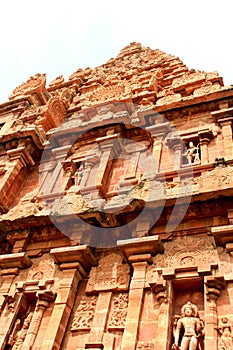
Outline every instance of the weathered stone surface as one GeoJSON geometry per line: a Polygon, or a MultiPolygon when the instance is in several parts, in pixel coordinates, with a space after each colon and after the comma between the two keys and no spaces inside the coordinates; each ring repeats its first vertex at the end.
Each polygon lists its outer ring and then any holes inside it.
{"type": "Polygon", "coordinates": [[[0,105],[0,299],[0,349],[63,350],[103,349],[108,350],[138,350],[169,349],[191,350],[190,340],[196,350],[232,350],[233,298],[233,237],[233,144],[232,140],[233,102],[233,87],[223,87],[223,80],[216,71],[208,73],[188,69],[179,58],[134,42],[122,49],[117,57],[96,68],[79,69],[66,80],[60,75],[46,87],[46,75],[37,74],[15,89],[6,103],[0,105]],[[188,338],[183,333],[184,328],[190,333],[188,338]]]}

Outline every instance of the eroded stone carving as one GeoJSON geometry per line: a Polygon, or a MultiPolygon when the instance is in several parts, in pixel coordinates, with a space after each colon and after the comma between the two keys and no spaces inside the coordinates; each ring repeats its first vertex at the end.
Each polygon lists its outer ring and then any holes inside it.
{"type": "Polygon", "coordinates": [[[149,341],[139,341],[137,344],[136,350],[154,350],[155,348],[155,346],[153,342],[149,341]]]}
{"type": "Polygon", "coordinates": [[[128,265],[123,265],[121,256],[115,253],[108,255],[103,258],[99,261],[99,266],[92,268],[86,290],[88,292],[109,290],[124,291],[128,290],[129,281],[130,275],[130,269],[128,265]]]}
{"type": "Polygon", "coordinates": [[[21,324],[21,320],[19,319],[16,320],[14,328],[12,333],[10,336],[8,344],[12,346],[11,350],[21,350],[23,346],[24,341],[26,337],[32,318],[33,314],[31,311],[27,316],[23,322],[22,327],[21,324]]]}
{"type": "Polygon", "coordinates": [[[220,336],[218,343],[218,350],[232,350],[233,348],[233,342],[232,325],[229,321],[227,317],[222,317],[219,325],[217,328],[218,332],[220,336]]]}
{"type": "Polygon", "coordinates": [[[97,296],[84,296],[81,300],[79,305],[74,315],[74,318],[72,323],[71,328],[72,331],[82,329],[90,329],[92,320],[93,320],[96,304],[97,300],[97,296]]]}
{"type": "Polygon", "coordinates": [[[165,249],[165,254],[164,258],[165,262],[165,267],[193,266],[199,263],[203,264],[204,263],[211,263],[217,260],[217,256],[214,247],[213,243],[210,238],[206,237],[201,238],[199,237],[189,237],[186,236],[178,238],[172,242],[167,242],[165,249]],[[205,254],[202,252],[209,252],[205,254]]]}
{"type": "Polygon", "coordinates": [[[28,280],[40,280],[50,278],[52,278],[54,273],[55,267],[54,261],[49,257],[47,257],[43,256],[40,261],[31,268],[28,273],[28,280]]]}
{"type": "Polygon", "coordinates": [[[126,320],[128,303],[128,294],[124,294],[122,293],[118,295],[116,295],[114,296],[113,303],[113,311],[112,311],[108,327],[111,328],[124,328],[126,320]]]}
{"type": "Polygon", "coordinates": [[[33,76],[32,76],[25,82],[20,85],[15,89],[13,91],[9,98],[9,100],[12,100],[18,97],[36,92],[43,92],[45,89],[46,80],[46,76],[47,75],[38,73],[33,76]]]}
{"type": "Polygon", "coordinates": [[[186,152],[185,155],[187,158],[188,164],[193,164],[191,163],[198,164],[200,163],[199,150],[199,145],[195,146],[193,142],[191,140],[189,143],[189,147],[186,152]]]}
{"type": "Polygon", "coordinates": [[[203,336],[204,323],[198,316],[198,310],[196,305],[191,303],[192,302],[188,302],[182,306],[181,311],[181,318],[179,318],[177,323],[175,326],[176,328],[174,334],[175,341],[172,347],[173,349],[188,350],[196,350],[199,342],[199,338],[203,336]],[[178,347],[180,343],[180,348],[178,347]]]}

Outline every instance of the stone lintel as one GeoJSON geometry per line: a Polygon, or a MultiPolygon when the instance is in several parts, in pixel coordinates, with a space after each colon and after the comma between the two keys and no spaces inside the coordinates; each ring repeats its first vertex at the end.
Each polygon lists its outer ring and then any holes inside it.
{"type": "Polygon", "coordinates": [[[24,146],[19,147],[14,149],[7,150],[7,152],[6,152],[10,159],[11,160],[13,161],[20,158],[26,166],[27,165],[33,166],[35,165],[34,161],[30,155],[29,153],[24,146]]]}
{"type": "Polygon", "coordinates": [[[163,245],[158,234],[154,236],[150,236],[138,238],[135,238],[127,240],[121,240],[117,241],[117,245],[122,251],[126,259],[128,260],[130,256],[135,255],[139,255],[143,254],[148,255],[148,254],[155,255],[158,253],[162,253],[164,250],[163,245]]]}
{"type": "Polygon", "coordinates": [[[147,127],[146,126],[146,131],[150,132],[153,138],[161,138],[163,137],[169,132],[170,128],[170,124],[169,122],[166,122],[157,124],[147,127]]]}
{"type": "Polygon", "coordinates": [[[221,226],[213,227],[211,228],[211,232],[213,235],[215,239],[217,245],[224,246],[226,246],[226,244],[233,243],[233,225],[223,225],[225,226],[221,226]]]}
{"type": "Polygon", "coordinates": [[[61,147],[53,149],[52,148],[52,152],[56,158],[57,159],[62,158],[62,159],[66,157],[68,152],[72,145],[69,145],[61,147]]]}
{"type": "Polygon", "coordinates": [[[34,280],[24,281],[17,282],[16,287],[17,291],[22,292],[22,291],[31,293],[32,292],[39,291],[39,290],[43,291],[50,290],[51,287],[54,282],[54,280],[52,279],[49,279],[45,280],[34,280]]]}
{"type": "Polygon", "coordinates": [[[16,268],[27,268],[31,266],[32,264],[31,260],[30,259],[26,254],[25,252],[20,252],[22,253],[16,253],[10,254],[0,255],[0,265],[1,269],[6,269],[11,268],[9,269],[16,268]]]}
{"type": "Polygon", "coordinates": [[[219,122],[223,121],[229,118],[231,120],[233,120],[233,107],[229,108],[221,109],[217,111],[211,112],[212,118],[213,116],[215,120],[219,122]]]}
{"type": "Polygon", "coordinates": [[[198,135],[200,139],[200,141],[205,140],[209,140],[209,141],[213,138],[213,134],[212,130],[211,130],[207,128],[207,129],[200,130],[198,133],[198,135]]]}
{"type": "Polygon", "coordinates": [[[96,263],[95,259],[91,252],[90,248],[86,245],[82,245],[78,246],[66,247],[59,248],[55,248],[50,250],[50,254],[54,257],[56,262],[59,264],[78,262],[84,267],[84,269],[88,271],[91,267],[95,265],[96,263]]]}

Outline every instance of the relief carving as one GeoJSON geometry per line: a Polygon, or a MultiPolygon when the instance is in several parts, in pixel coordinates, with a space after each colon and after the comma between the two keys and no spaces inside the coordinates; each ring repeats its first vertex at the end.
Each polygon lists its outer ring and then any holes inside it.
{"type": "Polygon", "coordinates": [[[200,264],[209,264],[215,262],[217,258],[217,255],[214,246],[209,237],[202,238],[198,237],[184,236],[178,238],[172,242],[168,242],[165,247],[165,257],[164,255],[165,263],[165,267],[171,267],[194,266],[200,264]]]}
{"type": "Polygon", "coordinates": [[[32,318],[33,314],[31,311],[27,316],[23,322],[22,327],[21,325],[21,320],[19,319],[16,320],[14,328],[12,334],[10,335],[8,344],[12,346],[11,350],[21,350],[29,328],[32,318]]]}
{"type": "Polygon", "coordinates": [[[147,341],[140,341],[137,343],[136,350],[154,350],[155,348],[155,346],[153,342],[147,341]]]}
{"type": "Polygon", "coordinates": [[[36,92],[43,92],[45,89],[46,79],[46,75],[37,73],[38,74],[36,74],[28,79],[27,82],[25,82],[20,85],[15,89],[13,91],[9,98],[9,100],[12,100],[18,97],[36,92]]]}
{"type": "Polygon", "coordinates": [[[48,257],[42,257],[40,261],[29,270],[28,275],[28,280],[39,280],[52,278],[55,270],[55,266],[54,262],[51,258],[47,256],[48,257]]]}
{"type": "Polygon", "coordinates": [[[91,327],[91,323],[92,321],[94,316],[97,299],[96,295],[91,297],[86,296],[81,299],[81,300],[79,305],[75,312],[73,321],[71,327],[71,331],[82,329],[90,329],[91,327]]]}
{"type": "Polygon", "coordinates": [[[199,318],[198,314],[198,310],[196,305],[191,303],[192,302],[188,302],[182,306],[181,311],[181,317],[177,316],[175,318],[177,322],[174,326],[175,326],[174,335],[175,341],[172,347],[172,349],[176,350],[180,349],[181,350],[196,350],[200,342],[200,338],[204,335],[204,325],[203,321],[199,318]]]}
{"type": "Polygon", "coordinates": [[[93,267],[90,273],[90,277],[87,285],[86,292],[101,291],[113,290],[120,291],[127,291],[128,289],[130,274],[130,269],[129,265],[123,265],[121,256],[113,253],[103,258],[99,261],[99,266],[93,267]]]}
{"type": "Polygon", "coordinates": [[[232,325],[229,321],[227,317],[222,317],[219,325],[217,328],[218,333],[219,333],[218,350],[232,350],[233,348],[233,342],[232,325]]]}
{"type": "Polygon", "coordinates": [[[220,188],[225,188],[230,186],[233,182],[233,167],[228,166],[224,167],[218,166],[218,167],[211,171],[207,172],[200,177],[200,187],[199,191],[202,192],[206,192],[206,191],[215,189],[216,190],[220,188]]]}
{"type": "Polygon", "coordinates": [[[118,295],[116,295],[114,296],[113,303],[113,310],[111,314],[110,319],[108,326],[110,328],[119,328],[123,329],[125,326],[126,318],[127,314],[128,300],[128,294],[124,294],[122,293],[118,295]]]}

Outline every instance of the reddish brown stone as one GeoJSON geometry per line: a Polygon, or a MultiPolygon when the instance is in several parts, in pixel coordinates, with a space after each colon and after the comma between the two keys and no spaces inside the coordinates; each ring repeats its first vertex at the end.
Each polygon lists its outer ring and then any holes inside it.
{"type": "Polygon", "coordinates": [[[0,263],[1,273],[0,296],[0,349],[30,350],[78,350],[89,349],[122,350],[184,349],[186,340],[180,328],[190,328],[195,335],[192,340],[198,350],[232,350],[233,304],[232,266],[233,236],[233,154],[232,131],[233,109],[233,87],[225,87],[217,72],[206,73],[188,69],[178,57],[144,47],[137,43],[132,43],[121,50],[117,57],[96,68],[79,69],[66,80],[60,75],[47,86],[45,74],[37,74],[14,90],[8,101],[0,106],[0,222],[1,240],[0,263]],[[191,306],[191,314],[185,313],[187,305],[191,306]]]}

